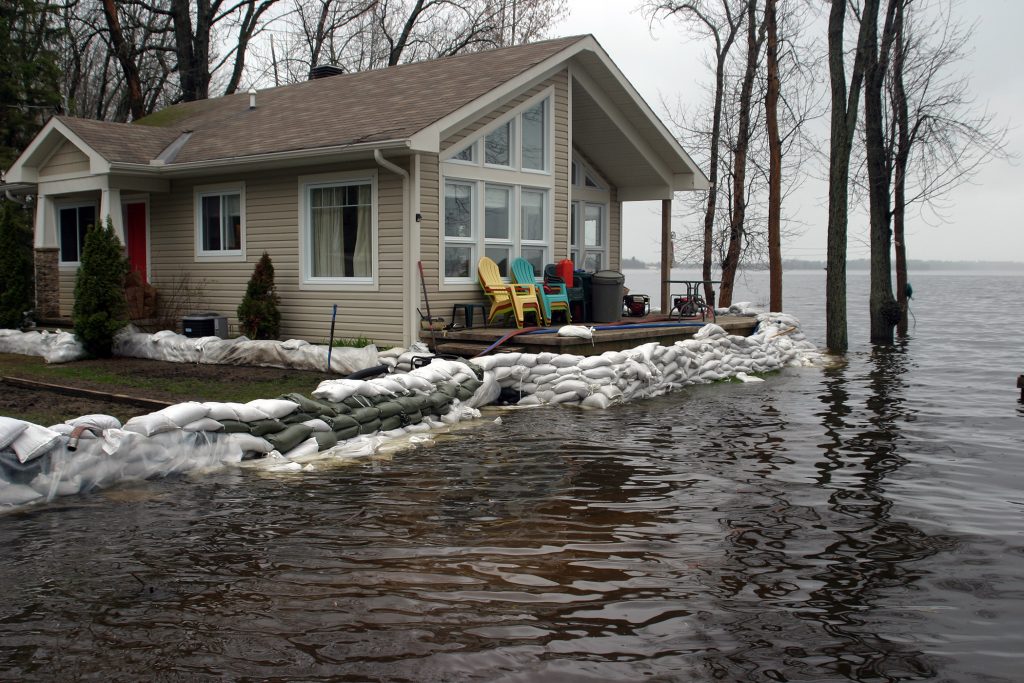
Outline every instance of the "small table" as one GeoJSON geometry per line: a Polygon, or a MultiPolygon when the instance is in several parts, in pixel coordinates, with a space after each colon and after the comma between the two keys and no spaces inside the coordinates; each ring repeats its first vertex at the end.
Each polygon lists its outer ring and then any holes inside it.
{"type": "Polygon", "coordinates": [[[718,280],[665,280],[670,284],[683,285],[686,289],[685,293],[677,293],[669,295],[672,305],[670,309],[670,319],[674,313],[678,312],[680,318],[687,317],[695,317],[699,314],[702,320],[706,320],[707,312],[710,311],[712,321],[716,321],[713,296],[710,304],[704,299],[701,290],[706,283],[713,285],[722,283],[718,280]]]}
{"type": "Polygon", "coordinates": [[[475,302],[473,303],[454,303],[452,310],[451,323],[454,325],[457,312],[461,308],[464,318],[465,324],[467,329],[474,327],[474,309],[479,309],[484,322],[484,327],[488,327],[487,314],[487,304],[475,302]]]}

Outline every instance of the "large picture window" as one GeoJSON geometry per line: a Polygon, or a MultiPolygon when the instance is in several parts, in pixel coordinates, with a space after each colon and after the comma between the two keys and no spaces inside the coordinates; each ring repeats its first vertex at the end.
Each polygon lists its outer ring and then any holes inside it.
{"type": "Polygon", "coordinates": [[[307,284],[371,284],[375,282],[376,254],[375,177],[357,177],[353,175],[316,177],[300,179],[301,194],[300,199],[303,258],[302,268],[303,282],[307,284]]]}
{"type": "Polygon", "coordinates": [[[195,214],[196,218],[196,258],[206,260],[244,260],[245,220],[245,202],[244,185],[239,183],[225,186],[202,186],[196,188],[195,214]]]}
{"type": "Polygon", "coordinates": [[[88,228],[96,224],[96,205],[91,203],[72,206],[65,206],[58,209],[60,263],[69,265],[79,263],[84,246],[85,238],[88,228]]]}

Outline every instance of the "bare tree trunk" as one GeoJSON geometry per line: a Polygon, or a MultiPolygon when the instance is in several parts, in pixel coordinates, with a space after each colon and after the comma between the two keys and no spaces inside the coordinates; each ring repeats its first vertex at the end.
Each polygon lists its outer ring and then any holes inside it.
{"type": "Polygon", "coordinates": [[[828,58],[831,88],[831,116],[826,301],[826,344],[832,352],[844,352],[848,348],[846,282],[849,164],[855,130],[860,92],[863,82],[867,25],[877,21],[879,0],[864,0],[857,49],[848,92],[846,81],[844,57],[844,29],[846,10],[846,0],[832,0],[828,29],[828,58]]]}
{"type": "Polygon", "coordinates": [[[129,109],[133,121],[146,115],[138,69],[134,59],[133,50],[124,37],[117,11],[116,0],[103,0],[103,7],[114,52],[122,69],[125,79],[129,109]]]}
{"type": "Polygon", "coordinates": [[[722,281],[719,305],[726,308],[731,305],[734,282],[742,246],[746,205],[746,164],[750,138],[751,118],[750,114],[754,81],[757,73],[757,62],[761,44],[755,14],[757,0],[748,0],[746,10],[747,20],[747,56],[739,104],[739,122],[734,160],[733,179],[733,210],[731,215],[729,241],[722,269],[722,281]]]}
{"type": "Polygon", "coordinates": [[[865,145],[868,179],[870,226],[870,340],[875,343],[890,344],[894,341],[894,328],[899,319],[899,312],[892,290],[890,198],[889,176],[886,154],[884,116],[882,95],[893,37],[893,21],[896,4],[901,0],[889,0],[880,45],[878,39],[876,22],[872,22],[868,39],[869,55],[865,75],[865,145]]]}
{"type": "Polygon", "coordinates": [[[766,0],[765,9],[767,73],[767,89],[765,102],[766,120],[769,150],[768,246],[770,282],[770,299],[769,310],[775,312],[783,312],[782,262],[781,251],[781,174],[782,150],[778,122],[778,104],[780,92],[778,57],[778,33],[776,11],[776,0],[766,0]]]}
{"type": "Polygon", "coordinates": [[[897,327],[897,333],[904,337],[908,331],[907,267],[905,233],[906,175],[910,151],[910,138],[908,104],[904,81],[907,42],[904,30],[904,14],[905,2],[901,1],[897,4],[894,22],[894,51],[892,67],[892,92],[894,120],[896,131],[896,147],[893,164],[893,224],[896,266],[896,294],[900,312],[900,317],[897,327]]]}

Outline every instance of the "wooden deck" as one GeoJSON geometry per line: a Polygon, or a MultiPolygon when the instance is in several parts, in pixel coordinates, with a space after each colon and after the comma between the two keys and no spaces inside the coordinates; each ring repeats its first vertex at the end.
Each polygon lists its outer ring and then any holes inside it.
{"type": "MultiPolygon", "coordinates": [[[[599,355],[607,351],[625,350],[653,341],[666,345],[693,337],[705,323],[699,319],[670,320],[664,315],[651,315],[643,318],[624,318],[611,329],[601,329],[594,331],[593,340],[558,336],[557,331],[561,325],[544,328],[525,328],[538,331],[514,336],[492,352],[565,353],[587,356],[599,355]],[[671,327],[635,327],[641,325],[668,322],[685,324],[671,327]]],[[[435,332],[438,353],[455,355],[468,358],[476,355],[505,335],[514,332],[517,328],[476,326],[476,327],[435,332]]],[[[757,323],[755,318],[742,316],[719,316],[715,322],[731,334],[746,336],[752,333],[757,323]]],[[[420,333],[421,341],[432,347],[431,332],[425,331],[420,333]]],[[[588,326],[607,327],[610,323],[581,323],[588,326]]]]}

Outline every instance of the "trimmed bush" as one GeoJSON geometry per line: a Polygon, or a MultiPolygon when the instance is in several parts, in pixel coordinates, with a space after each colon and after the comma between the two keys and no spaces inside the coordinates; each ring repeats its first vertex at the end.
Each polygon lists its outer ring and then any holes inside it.
{"type": "Polygon", "coordinates": [[[250,279],[243,299],[237,310],[241,330],[243,334],[252,339],[278,339],[280,327],[279,299],[274,282],[274,270],[269,254],[265,251],[256,266],[250,279]]]}
{"type": "Polygon", "coordinates": [[[129,271],[129,265],[120,241],[116,235],[109,216],[105,225],[90,227],[86,235],[75,287],[72,317],[76,336],[87,352],[95,356],[106,357],[112,355],[113,336],[129,322],[124,286],[125,279],[129,271]]]}
{"type": "Polygon", "coordinates": [[[20,329],[26,321],[26,314],[32,312],[34,295],[33,235],[30,228],[26,211],[12,202],[0,201],[0,328],[20,329]]]}

